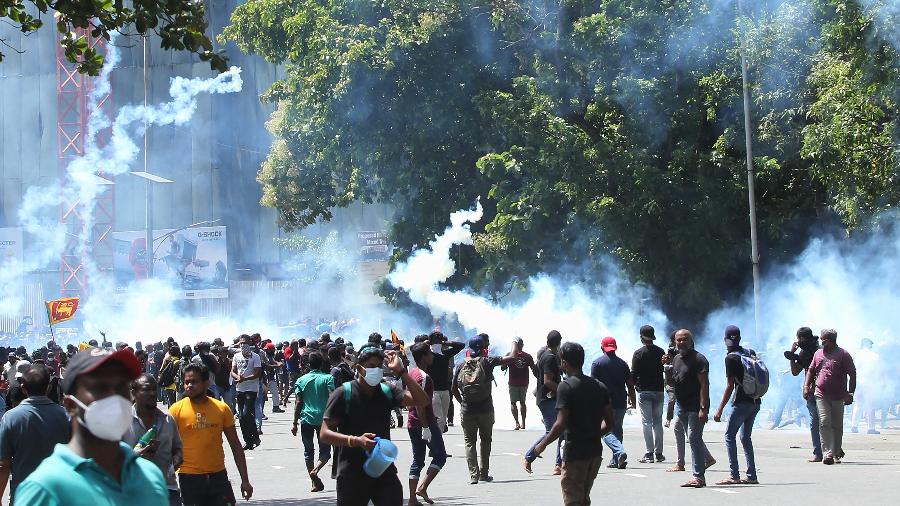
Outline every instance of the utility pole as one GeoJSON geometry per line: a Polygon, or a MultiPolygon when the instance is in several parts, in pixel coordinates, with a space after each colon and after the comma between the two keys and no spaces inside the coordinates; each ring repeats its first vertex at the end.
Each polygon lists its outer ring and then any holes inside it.
{"type": "MultiPolygon", "coordinates": [[[[746,59],[746,46],[743,31],[740,32],[740,53],[742,77],[744,118],[748,193],[751,242],[751,258],[754,298],[754,307],[755,339],[759,340],[762,336],[760,308],[761,297],[759,263],[758,235],[756,209],[755,186],[755,174],[753,158],[751,121],[750,112],[750,97],[748,71],[746,59]]],[[[741,0],[737,0],[738,17],[739,23],[743,13],[741,0]]]]}

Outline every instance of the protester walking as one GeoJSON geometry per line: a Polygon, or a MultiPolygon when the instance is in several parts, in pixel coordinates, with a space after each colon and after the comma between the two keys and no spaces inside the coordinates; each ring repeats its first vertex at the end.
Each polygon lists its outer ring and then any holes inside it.
{"type": "MultiPolygon", "coordinates": [[[[715,461],[708,458],[708,451],[703,440],[703,430],[708,418],[710,406],[708,374],[709,364],[706,358],[695,350],[693,334],[688,329],[681,329],[675,333],[675,342],[678,353],[671,362],[672,367],[666,369],[666,378],[674,387],[677,405],[677,423],[688,433],[692,457],[693,477],[681,487],[701,488],[706,486],[705,471],[715,461]]],[[[670,358],[666,356],[663,360],[668,363],[670,358]]],[[[682,460],[679,464],[684,469],[682,460]]],[[[678,429],[676,426],[676,438],[678,429]]]]}
{"type": "Polygon", "coordinates": [[[449,340],[442,332],[435,330],[430,333],[428,339],[434,357],[432,363],[425,371],[435,384],[435,392],[433,398],[433,410],[438,420],[438,424],[442,432],[446,432],[448,425],[448,416],[452,401],[450,391],[452,380],[451,376],[455,356],[466,347],[464,343],[449,340]]]}
{"type": "MultiPolygon", "coordinates": [[[[561,334],[557,330],[553,330],[548,333],[546,340],[546,346],[538,355],[538,374],[536,395],[537,405],[543,420],[545,431],[525,454],[524,461],[524,470],[530,474],[532,470],[531,466],[537,457],[533,452],[535,445],[539,442],[549,433],[555,422],[557,413],[556,406],[556,390],[561,379],[561,371],[557,352],[562,340],[561,334]]],[[[561,462],[560,446],[558,442],[556,453],[554,475],[559,475],[561,471],[561,462]]]]}
{"type": "MultiPolygon", "coordinates": [[[[430,505],[435,502],[428,496],[428,488],[446,463],[447,456],[442,433],[433,410],[433,405],[430,401],[424,406],[410,409],[407,418],[407,427],[413,452],[409,475],[409,506],[419,506],[418,497],[430,505]],[[425,477],[421,480],[421,473],[425,466],[426,448],[430,450],[431,462],[425,473],[425,477]]],[[[432,365],[435,356],[428,343],[423,342],[411,346],[411,353],[417,368],[410,370],[410,377],[420,385],[430,400],[434,393],[434,383],[425,371],[432,365]]]]}
{"type": "Polygon", "coordinates": [[[158,386],[156,379],[152,375],[144,373],[131,384],[131,392],[134,403],[132,407],[132,421],[123,438],[123,442],[134,449],[137,455],[151,461],[159,468],[166,480],[169,496],[169,506],[178,506],[182,504],[176,473],[183,460],[183,444],[175,421],[170,414],[157,408],[158,386]],[[141,441],[148,434],[153,435],[149,441],[141,441]]]}
{"type": "Polygon", "coordinates": [[[805,399],[815,395],[819,416],[823,455],[823,464],[830,465],[840,462],[845,455],[842,448],[844,406],[852,404],[856,385],[856,369],[852,356],[845,350],[837,346],[837,332],[832,329],[823,329],[820,334],[822,348],[816,351],[807,373],[803,394],[805,399]]]}
{"type": "Polygon", "coordinates": [[[768,376],[761,373],[760,362],[754,351],[745,349],[740,345],[741,335],[738,326],[729,325],[725,330],[724,342],[727,352],[725,359],[725,369],[727,385],[718,409],[714,417],[715,422],[720,422],[726,405],[734,393],[733,407],[725,433],[725,440],[730,466],[730,477],[716,483],[719,485],[758,484],[757,472],[755,464],[755,457],[751,437],[753,425],[760,410],[762,397],[768,385],[768,376]],[[739,431],[747,467],[746,479],[741,480],[737,451],[736,435],[739,431]]]}
{"type": "Polygon", "coordinates": [[[603,446],[601,440],[610,430],[614,423],[613,412],[607,388],[593,377],[585,376],[582,370],[585,354],[583,348],[577,343],[568,342],[560,345],[559,352],[562,371],[568,376],[558,386],[556,400],[557,415],[549,433],[544,436],[534,448],[534,454],[539,456],[549,444],[561,437],[566,441],[560,482],[564,506],[587,506],[591,504],[590,492],[601,465],[603,446]]]}
{"type": "Polygon", "coordinates": [[[460,405],[460,415],[464,436],[466,455],[471,484],[494,481],[489,473],[493,426],[495,421],[492,394],[493,371],[495,367],[510,363],[515,359],[511,357],[484,356],[485,346],[483,337],[478,336],[469,340],[468,346],[470,353],[455,371],[451,391],[460,405]],[[480,437],[480,461],[477,445],[480,437]]]}
{"type": "Polygon", "coordinates": [[[242,341],[240,352],[234,356],[231,375],[235,385],[236,401],[239,413],[240,426],[244,443],[244,450],[252,450],[261,443],[257,429],[256,412],[257,396],[260,390],[261,361],[258,355],[252,352],[252,348],[246,341],[242,341]]]}
{"type": "Polygon", "coordinates": [[[508,387],[512,414],[516,424],[515,430],[524,430],[526,426],[526,415],[527,411],[526,402],[527,392],[531,374],[539,378],[537,367],[532,356],[523,351],[524,343],[522,337],[515,337],[512,349],[508,355],[516,359],[508,367],[508,387]]]}
{"type": "Polygon", "coordinates": [[[612,468],[623,469],[627,468],[627,456],[623,443],[624,433],[623,428],[624,418],[628,408],[635,408],[635,390],[634,383],[628,364],[622,359],[616,355],[617,345],[615,338],[608,336],[602,339],[601,346],[603,353],[593,363],[591,367],[591,375],[606,386],[610,397],[614,415],[614,423],[609,432],[604,437],[604,441],[613,453],[610,463],[607,467],[612,468]]]}
{"type": "Polygon", "coordinates": [[[665,462],[663,451],[663,411],[665,407],[665,385],[662,358],[665,354],[664,350],[655,344],[655,329],[649,325],[644,325],[638,330],[642,347],[635,351],[632,358],[632,376],[635,387],[638,393],[638,404],[641,418],[646,452],[638,462],[644,463],[665,462]]]}
{"type": "Polygon", "coordinates": [[[335,389],[335,381],[331,374],[322,371],[324,364],[324,358],[320,352],[311,352],[308,358],[311,370],[299,378],[293,388],[293,393],[296,399],[293,423],[291,431],[293,435],[297,435],[299,421],[301,438],[304,449],[304,458],[307,470],[312,483],[311,492],[323,491],[325,487],[318,474],[331,458],[331,447],[321,439],[320,432],[324,412],[330,395],[335,389]],[[315,452],[314,439],[318,445],[318,463],[314,463],[315,452]]]}
{"type": "Polygon", "coordinates": [[[390,421],[394,408],[402,406],[413,408],[426,406],[429,400],[421,386],[410,376],[396,352],[390,351],[386,353],[377,345],[365,345],[360,348],[355,367],[358,378],[339,387],[329,397],[324,414],[320,437],[326,443],[338,448],[336,485],[338,506],[364,506],[371,501],[376,505],[400,505],[403,499],[403,487],[397,476],[396,466],[392,463],[378,476],[371,476],[363,469],[367,457],[366,452],[374,449],[379,440],[390,440],[390,421]],[[400,376],[406,390],[389,386],[382,381],[385,365],[400,376]]]}

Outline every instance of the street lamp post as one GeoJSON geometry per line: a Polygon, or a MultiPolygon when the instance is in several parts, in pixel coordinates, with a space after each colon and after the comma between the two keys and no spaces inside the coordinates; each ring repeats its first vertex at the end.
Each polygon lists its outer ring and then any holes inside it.
{"type": "MultiPolygon", "coordinates": [[[[755,338],[760,340],[762,330],[760,326],[760,302],[761,296],[759,262],[758,235],[757,224],[755,190],[755,174],[753,158],[750,107],[750,97],[748,71],[746,59],[746,48],[744,34],[740,33],[740,53],[742,77],[744,119],[748,191],[751,249],[751,258],[754,298],[754,310],[755,338]]],[[[742,4],[741,0],[737,0],[737,6],[739,17],[743,14],[742,4]]]]}
{"type": "Polygon", "coordinates": [[[145,209],[146,215],[145,224],[146,228],[145,245],[145,260],[147,264],[147,275],[148,279],[153,279],[153,254],[154,250],[153,245],[153,183],[171,184],[173,181],[158,175],[143,171],[136,171],[129,174],[146,180],[146,192],[145,209]]]}

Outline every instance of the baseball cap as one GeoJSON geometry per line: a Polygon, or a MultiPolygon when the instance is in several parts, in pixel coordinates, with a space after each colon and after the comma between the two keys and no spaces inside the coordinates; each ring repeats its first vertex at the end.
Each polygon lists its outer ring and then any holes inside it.
{"type": "Polygon", "coordinates": [[[33,364],[27,360],[18,360],[15,366],[16,370],[15,377],[17,379],[22,377],[28,370],[33,364]]]}
{"type": "Polygon", "coordinates": [[[650,325],[644,325],[640,327],[639,335],[644,338],[652,340],[655,340],[655,328],[650,325]]]}
{"type": "Polygon", "coordinates": [[[265,349],[267,350],[271,350],[275,349],[275,345],[274,344],[270,342],[265,345],[265,349]]]}
{"type": "Polygon", "coordinates": [[[740,330],[737,326],[732,325],[728,325],[725,330],[725,334],[724,338],[726,345],[732,346],[741,339],[740,330]]]}
{"type": "Polygon", "coordinates": [[[142,372],[141,366],[134,353],[127,350],[113,351],[97,348],[89,348],[77,353],[69,360],[65,377],[60,381],[64,393],[70,394],[78,377],[92,372],[105,363],[116,362],[125,367],[131,380],[138,378],[142,372]]]}
{"type": "Polygon", "coordinates": [[[610,336],[608,336],[603,338],[601,343],[601,347],[604,352],[614,351],[617,350],[617,344],[615,338],[610,336]]]}

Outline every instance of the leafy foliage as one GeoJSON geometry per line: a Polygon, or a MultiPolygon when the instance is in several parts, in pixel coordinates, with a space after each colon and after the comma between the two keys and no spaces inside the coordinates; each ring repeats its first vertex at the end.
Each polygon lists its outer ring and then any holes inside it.
{"type": "Polygon", "coordinates": [[[323,237],[311,238],[298,233],[275,239],[276,245],[282,248],[288,255],[283,264],[286,270],[296,278],[304,282],[331,281],[343,280],[353,276],[356,272],[355,256],[345,247],[340,242],[336,232],[332,232],[323,237]]]}
{"type": "Polygon", "coordinates": [[[836,213],[851,230],[897,202],[897,131],[893,111],[898,97],[897,50],[887,38],[885,3],[872,0],[745,0],[742,15],[732,0],[379,0],[371,3],[348,0],[250,0],[235,11],[224,38],[287,68],[287,75],[263,97],[279,104],[269,126],[277,139],[258,177],[264,189],[263,203],[278,209],[282,226],[300,227],[331,218],[331,209],[357,200],[391,202],[398,207],[392,240],[399,260],[444,228],[447,214],[482,197],[487,212],[473,247],[456,250],[461,269],[450,285],[471,285],[497,299],[531,274],[577,264],[587,278],[602,259],[613,258],[636,280],[654,288],[667,311],[678,318],[698,318],[741,291],[749,276],[749,234],[740,63],[741,44],[750,66],[754,147],[763,260],[795,255],[818,220],[836,213]]]}
{"type": "MultiPolygon", "coordinates": [[[[76,65],[77,71],[97,76],[103,64],[103,56],[89,42],[89,38],[110,40],[110,33],[117,30],[124,33],[129,29],[141,36],[155,34],[161,37],[161,46],[165,49],[187,50],[198,55],[202,61],[208,61],[213,69],[223,71],[227,69],[227,60],[222,52],[213,51],[211,39],[205,34],[208,26],[205,16],[205,6],[201,0],[136,0],[126,3],[118,0],[0,0],[0,19],[6,19],[26,35],[41,29],[44,23],[39,14],[47,15],[52,9],[57,31],[61,34],[60,43],[68,60],[76,65]]],[[[3,44],[17,51],[4,40],[0,40],[3,44]]],[[[0,62],[4,55],[0,51],[0,62]]]]}

